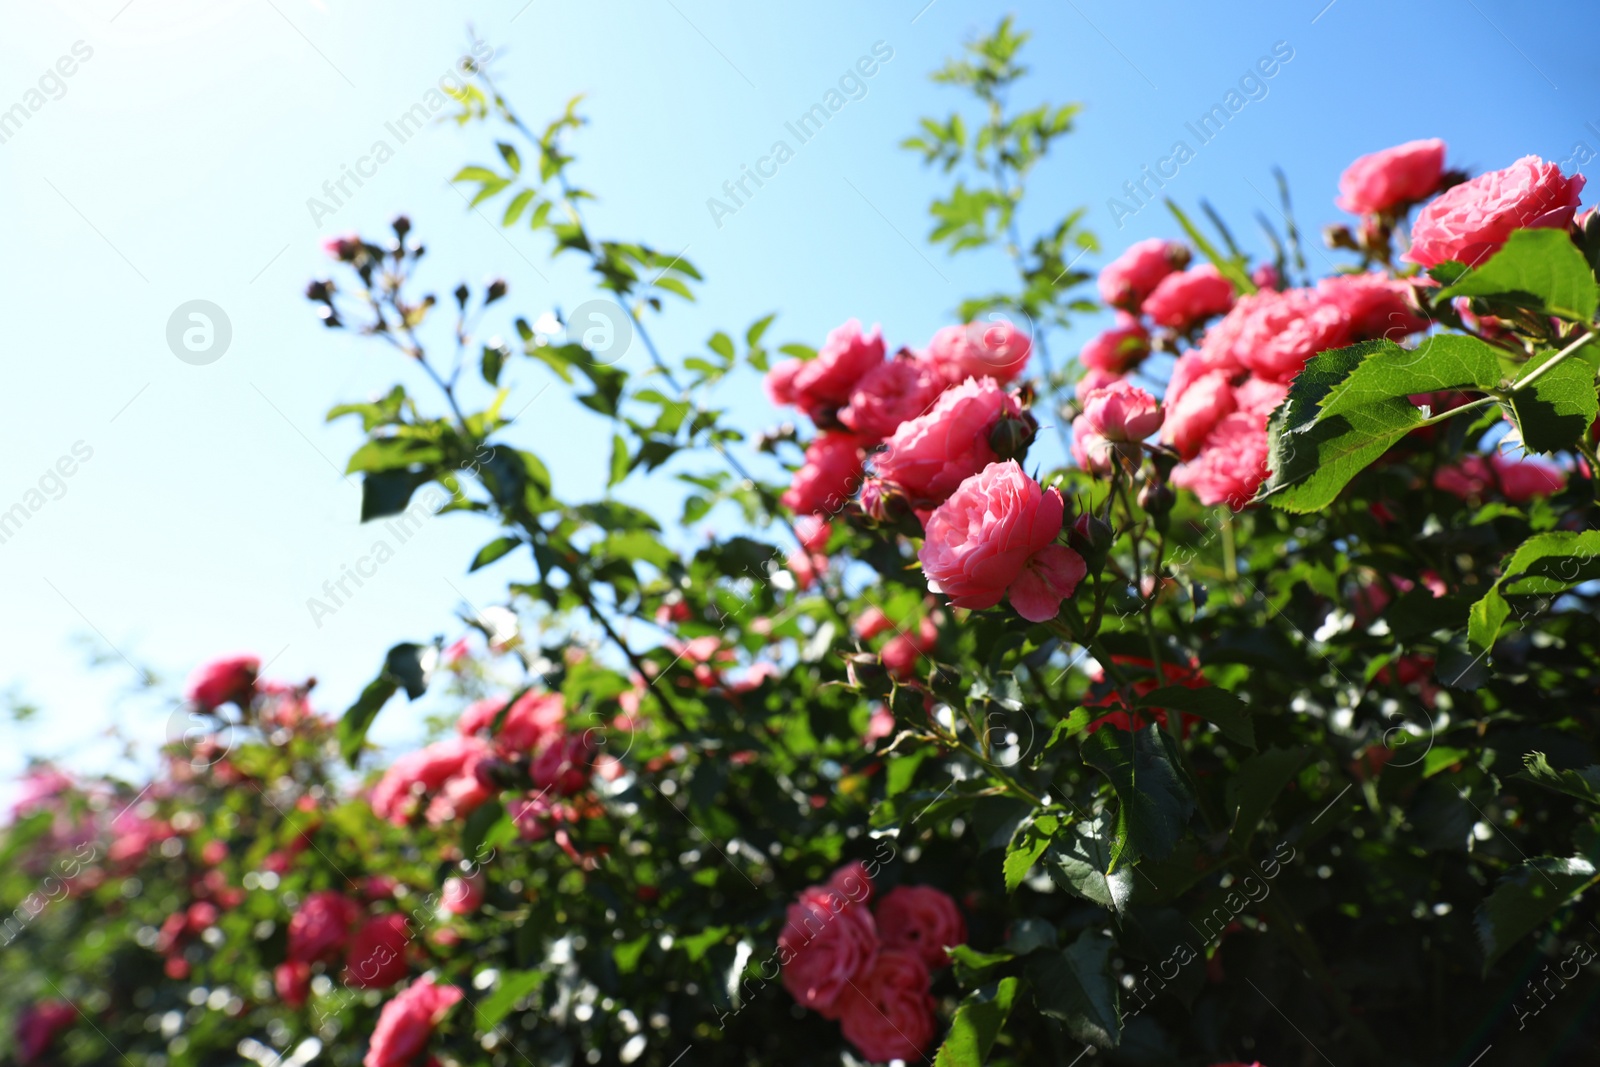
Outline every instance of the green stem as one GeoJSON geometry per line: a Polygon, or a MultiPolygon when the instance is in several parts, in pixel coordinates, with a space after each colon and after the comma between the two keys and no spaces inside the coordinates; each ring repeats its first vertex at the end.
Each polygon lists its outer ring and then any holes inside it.
{"type": "Polygon", "coordinates": [[[1593,338],[1593,333],[1585,332],[1565,348],[1525,376],[1512,384],[1509,391],[1515,392],[1530,386],[1555,367],[1569,358],[1582,346],[1593,338]]]}

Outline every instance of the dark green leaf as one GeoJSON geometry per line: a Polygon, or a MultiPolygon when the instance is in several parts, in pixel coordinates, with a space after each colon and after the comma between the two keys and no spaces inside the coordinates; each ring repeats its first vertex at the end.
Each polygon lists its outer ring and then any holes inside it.
{"type": "Polygon", "coordinates": [[[1305,750],[1270,748],[1241,762],[1238,770],[1227,782],[1225,793],[1226,811],[1232,821],[1231,837],[1240,848],[1246,847],[1267,811],[1304,762],[1307,754],[1305,750]]]}
{"type": "Polygon", "coordinates": [[[1093,928],[1085,931],[1061,953],[1035,953],[1028,957],[1027,976],[1033,989],[1036,1005],[1042,1014],[1061,1021],[1073,1039],[1102,1048],[1116,1048],[1121,1038],[1118,992],[1109,965],[1114,941],[1093,928]]]}
{"type": "Polygon", "coordinates": [[[522,544],[520,538],[509,536],[497,539],[483,546],[475,556],[469,568],[469,572],[475,571],[496,561],[514,550],[522,544]]]}
{"type": "Polygon", "coordinates": [[[1530,782],[1600,806],[1600,765],[1592,765],[1582,770],[1571,769],[1557,770],[1551,767],[1544,753],[1532,752],[1525,756],[1525,771],[1510,775],[1512,779],[1530,782]]]}
{"type": "Polygon", "coordinates": [[[1138,733],[1108,727],[1086,736],[1081,743],[1084,761],[1108,777],[1120,803],[1119,823],[1126,828],[1128,840],[1138,853],[1158,859],[1166,857],[1183,834],[1194,809],[1194,801],[1169,759],[1154,726],[1138,733]]]}
{"type": "Polygon", "coordinates": [[[471,1026],[477,1030],[492,1031],[515,1007],[517,1003],[535,991],[547,978],[544,972],[533,970],[522,971],[502,972],[494,992],[479,1000],[472,1015],[471,1026]]]}
{"type": "Polygon", "coordinates": [[[1476,924],[1486,970],[1519,939],[1544,924],[1563,906],[1595,883],[1597,876],[1595,864],[1585,857],[1560,858],[1547,856],[1521,863],[1503,878],[1477,911],[1476,924]]]}
{"type": "Polygon", "coordinates": [[[1600,290],[1584,256],[1572,242],[1565,227],[1515,231],[1503,248],[1487,261],[1437,294],[1436,302],[1462,296],[1487,297],[1493,302],[1523,307],[1587,324],[1593,320],[1600,297],[1600,290]]]}
{"type": "Polygon", "coordinates": [[[432,479],[427,473],[404,470],[391,470],[367,473],[363,476],[360,521],[366,522],[396,514],[405,511],[415,490],[432,479]]]}
{"type": "Polygon", "coordinates": [[[1480,650],[1490,649],[1511,612],[1505,595],[1557,593],[1583,581],[1600,577],[1600,531],[1591,530],[1581,532],[1561,531],[1536,534],[1523,543],[1505,564],[1502,575],[1484,596],[1471,607],[1468,628],[1469,641],[1480,650]]]}
{"type": "Polygon", "coordinates": [[[1231,692],[1214,686],[1191,688],[1180,686],[1167,686],[1156,689],[1137,700],[1139,707],[1153,707],[1192,714],[1216,725],[1227,738],[1252,749],[1255,748],[1254,726],[1246,704],[1231,692]]]}
{"type": "MultiPolygon", "coordinates": [[[[1540,376],[1532,385],[1511,393],[1513,412],[1524,443],[1529,450],[1546,453],[1569,450],[1584,440],[1600,406],[1595,379],[1596,366],[1587,356],[1600,357],[1600,347],[1590,344],[1540,376]]],[[[1528,362],[1521,373],[1524,378],[1557,353],[1542,352],[1528,362]]]]}
{"type": "Polygon", "coordinates": [[[1074,823],[1053,839],[1046,854],[1046,869],[1054,881],[1064,889],[1103,907],[1119,913],[1124,910],[1134,890],[1135,873],[1129,863],[1113,871],[1113,859],[1115,852],[1115,828],[1108,816],[1074,823]]]}
{"type": "Polygon", "coordinates": [[[974,991],[963,999],[952,1020],[948,1034],[936,1054],[935,1067],[981,1067],[1009,1015],[1019,980],[1008,976],[995,984],[974,991]]]}

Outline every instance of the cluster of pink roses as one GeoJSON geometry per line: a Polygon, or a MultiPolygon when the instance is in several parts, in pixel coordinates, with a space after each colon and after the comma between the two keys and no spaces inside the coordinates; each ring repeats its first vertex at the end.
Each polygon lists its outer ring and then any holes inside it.
{"type": "MultiPolygon", "coordinates": [[[[1073,452],[1080,467],[1101,473],[1155,429],[1181,460],[1170,480],[1195,492],[1203,503],[1245,507],[1267,474],[1267,421],[1307,362],[1318,353],[1378,337],[1398,342],[1429,327],[1412,287],[1430,284],[1427,279],[1402,280],[1383,273],[1338,274],[1307,288],[1283,288],[1273,267],[1260,267],[1252,277],[1259,291],[1236,297],[1232,284],[1211,265],[1185,270],[1190,252],[1174,242],[1152,239],[1134,244],[1104,269],[1099,280],[1101,295],[1117,312],[1116,324],[1086,344],[1079,356],[1086,370],[1077,388],[1083,411],[1076,422],[1073,452]],[[1125,380],[1155,347],[1177,352],[1186,344],[1170,374],[1162,411],[1150,395],[1125,380]]],[[[1584,181],[1534,157],[1447,188],[1443,141],[1411,142],[1358,159],[1340,179],[1340,206],[1386,227],[1416,204],[1444,190],[1419,211],[1404,259],[1427,268],[1449,260],[1477,266],[1499,249],[1515,228],[1570,226],[1584,181]]]]}
{"type": "Polygon", "coordinates": [[[874,911],[868,910],[876,890],[864,864],[857,862],[840,867],[824,885],[808,887],[788,909],[786,925],[778,940],[782,982],[799,1004],[840,1023],[843,1035],[871,1062],[920,1059],[936,1035],[935,1003],[930,993],[930,972],[950,963],[946,949],[966,943],[966,923],[955,901],[943,892],[928,886],[900,886],[885,895],[874,911]]]}
{"type": "MultiPolygon", "coordinates": [[[[275,970],[275,984],[281,1001],[294,1008],[304,1005],[315,966],[344,962],[341,978],[347,985],[363,989],[389,988],[409,975],[407,948],[412,936],[407,917],[391,910],[369,915],[366,904],[335,890],[320,890],[309,894],[289,921],[287,959],[275,970]]],[[[383,900],[393,893],[393,885],[385,879],[370,879],[363,895],[369,903],[383,900]]]]}
{"type": "MultiPolygon", "coordinates": [[[[819,431],[782,502],[805,515],[834,515],[852,504],[870,521],[893,522],[914,514],[925,529],[920,557],[931,590],[945,593],[953,605],[973,609],[992,607],[1004,599],[1032,622],[1052,619],[1087,571],[1081,557],[1058,541],[1065,507],[1057,490],[1045,490],[1017,464],[1036,428],[1021,399],[1003,387],[1023,370],[1031,350],[1027,337],[1005,322],[942,328],[922,354],[903,350],[887,363],[879,331],[863,336],[854,320],[832,332],[815,360],[781,362],[768,373],[765,386],[773,402],[797,406],[817,423],[819,431]]],[[[827,542],[827,523],[812,523],[801,550],[808,573],[818,569],[815,554],[827,542]]]]}
{"type": "Polygon", "coordinates": [[[425,974],[384,1005],[370,1041],[369,1050],[363,1060],[363,1067],[413,1067],[421,1058],[434,1031],[455,1004],[463,999],[463,992],[454,986],[439,984],[425,974]]]}

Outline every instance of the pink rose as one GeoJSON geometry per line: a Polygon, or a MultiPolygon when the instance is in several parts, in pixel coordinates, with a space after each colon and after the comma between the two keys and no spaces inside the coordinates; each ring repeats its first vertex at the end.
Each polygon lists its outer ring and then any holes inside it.
{"type": "Polygon", "coordinates": [[[589,785],[595,751],[594,741],[587,731],[581,733],[574,731],[561,738],[550,741],[535,758],[530,767],[530,776],[535,786],[549,790],[559,796],[569,796],[579,793],[589,785]]]}
{"type": "Polygon", "coordinates": [[[25,1005],[17,1016],[15,1028],[18,1055],[21,1063],[25,1065],[40,1061],[50,1049],[59,1034],[65,1031],[76,1018],[77,1011],[69,1002],[58,1000],[46,1000],[25,1005]]]}
{"type": "Polygon", "coordinates": [[[1093,430],[1087,423],[1074,426],[1071,450],[1074,461],[1081,470],[1099,475],[1109,475],[1114,468],[1117,451],[1115,443],[1093,430]]]}
{"type": "Polygon", "coordinates": [[[1061,600],[1072,595],[1087,569],[1079,554],[1054,542],[1061,531],[1064,506],[1058,490],[1045,491],[1013,460],[992,465],[962,482],[953,495],[930,515],[919,556],[931,590],[944,593],[954,606],[975,609],[992,607],[1005,596],[1022,617],[1038,623],[1055,617],[1061,600]]]}
{"type": "Polygon", "coordinates": [[[441,790],[451,779],[475,779],[476,765],[494,753],[489,743],[476,736],[449,738],[398,758],[371,791],[369,802],[375,814],[397,825],[405,825],[414,809],[416,796],[441,790]]]}
{"type": "Polygon", "coordinates": [[[411,1067],[419,1058],[438,1023],[464,995],[455,986],[439,986],[429,976],[419,978],[384,1006],[371,1038],[369,1050],[363,1060],[364,1067],[411,1067]]]}
{"type": "Polygon", "coordinates": [[[837,1018],[836,1005],[853,982],[870,964],[879,947],[874,918],[864,905],[852,903],[847,896],[829,887],[815,886],[802,890],[797,901],[788,908],[786,925],[779,938],[782,983],[799,1004],[831,1018],[837,1018]]]}
{"type": "Polygon", "coordinates": [[[773,405],[779,407],[792,406],[796,404],[795,378],[804,365],[803,361],[791,358],[777,362],[770,367],[763,380],[764,391],[773,405]]]}
{"type": "Polygon", "coordinates": [[[781,496],[781,503],[798,513],[832,514],[842,509],[860,484],[863,468],[863,456],[860,440],[852,435],[838,432],[822,432],[807,447],[805,463],[795,472],[790,488],[781,496]]]}
{"type": "Polygon", "coordinates": [[[971,377],[990,377],[1001,383],[1010,382],[1022,372],[1031,352],[1031,343],[1028,336],[1008,322],[1001,320],[992,322],[974,321],[963,325],[945,327],[936,332],[928,347],[926,359],[940,371],[948,384],[957,384],[971,377]]]}
{"type": "Polygon", "coordinates": [[[967,933],[965,921],[954,899],[944,892],[930,886],[900,886],[888,893],[878,905],[876,915],[881,941],[886,948],[904,950],[919,956],[930,969],[942,967],[949,963],[946,947],[966,944],[967,933]]]}
{"type": "Polygon", "coordinates": [[[850,395],[848,406],[840,411],[839,420],[847,427],[866,438],[876,441],[889,436],[903,423],[926,412],[944,389],[946,383],[937,368],[922,360],[898,357],[871,369],[858,381],[850,395]]]}
{"type": "Polygon", "coordinates": [[[937,1027],[927,967],[916,954],[895,949],[885,949],[880,952],[869,970],[857,980],[842,1001],[840,1020],[842,1034],[869,1062],[886,1063],[892,1060],[918,1061],[933,1041],[937,1027]]]}
{"type": "Polygon", "coordinates": [[[1135,312],[1163,278],[1187,265],[1189,254],[1184,245],[1155,238],[1150,238],[1133,244],[1101,271],[1098,280],[1099,292],[1107,305],[1135,312]]]}
{"type": "Polygon", "coordinates": [[[279,965],[274,971],[274,986],[280,1000],[290,1009],[302,1008],[307,1001],[312,974],[310,964],[290,961],[279,965]]]}
{"type": "Polygon", "coordinates": [[[820,553],[825,550],[832,531],[831,525],[825,520],[815,515],[803,515],[796,518],[794,525],[801,547],[810,552],[820,553]]]}
{"type": "Polygon", "coordinates": [[[476,912],[482,904],[485,896],[485,877],[479,872],[465,877],[452,877],[446,880],[442,888],[441,903],[444,910],[453,915],[467,915],[476,912]]]}
{"type": "Polygon", "coordinates": [[[875,895],[875,885],[865,864],[860,859],[843,864],[830,875],[827,886],[843,894],[852,903],[865,905],[871,903],[875,895]]]}
{"type": "Polygon", "coordinates": [[[1074,390],[1074,396],[1081,402],[1089,393],[1118,381],[1122,380],[1123,376],[1114,372],[1091,367],[1076,384],[1074,390]]]}
{"type": "MultiPolygon", "coordinates": [[[[1174,448],[1185,459],[1192,459],[1219,421],[1234,410],[1236,402],[1230,374],[1220,371],[1211,371],[1190,382],[1180,391],[1169,385],[1167,407],[1162,440],[1174,448]]],[[[1180,363],[1196,353],[1189,353],[1180,358],[1180,363]]]]}
{"type": "Polygon", "coordinates": [[[1101,333],[1087,343],[1080,352],[1080,361],[1087,368],[1114,375],[1122,375],[1136,367],[1150,353],[1149,333],[1136,318],[1119,312],[1116,326],[1101,333]]]}
{"type": "Polygon", "coordinates": [[[1282,278],[1276,266],[1270,263],[1263,263],[1254,269],[1250,276],[1253,283],[1260,289],[1277,289],[1281,287],[1282,278]]]}
{"type": "Polygon", "coordinates": [[[1342,210],[1358,215],[1386,214],[1427,198],[1437,190],[1443,173],[1446,147],[1442,140],[1434,138],[1412,141],[1363,156],[1354,161],[1342,174],[1339,181],[1340,196],[1336,202],[1342,210]]]}
{"type": "Polygon", "coordinates": [[[1224,503],[1236,511],[1244,508],[1267,476],[1266,416],[1237,410],[1220,420],[1195,458],[1175,468],[1172,474],[1172,482],[1195,492],[1202,502],[1208,505],[1224,503]]]}
{"type": "Polygon", "coordinates": [[[306,963],[325,962],[337,957],[344,948],[350,928],[359,917],[361,909],[357,903],[336,890],[321,890],[309,894],[289,923],[287,954],[289,961],[306,963]]]}
{"type": "Polygon", "coordinates": [[[1182,332],[1215,315],[1224,314],[1233,307],[1235,296],[1233,285],[1210,263],[1189,270],[1167,275],[1143,302],[1142,311],[1157,324],[1182,332]]]}
{"type": "Polygon", "coordinates": [[[351,939],[346,957],[345,981],[354,988],[370,989],[387,988],[403,980],[409,972],[405,955],[409,939],[408,922],[403,915],[389,913],[371,918],[362,925],[351,939]]]}
{"type": "Polygon", "coordinates": [[[1572,222],[1586,178],[1581,175],[1564,176],[1558,166],[1531,155],[1523,157],[1504,170],[1488,172],[1451,189],[1426,205],[1419,213],[1411,231],[1411,247],[1402,258],[1427,268],[1450,260],[1477,267],[1501,248],[1513,230],[1528,228],[1565,228],[1572,222]]]}
{"type": "Polygon", "coordinates": [[[1395,280],[1379,273],[1332,276],[1321,280],[1317,287],[1318,292],[1331,301],[1346,314],[1352,340],[1375,339],[1380,338],[1398,342],[1408,335],[1426,329],[1430,323],[1416,311],[1408,299],[1409,287],[1406,282],[1395,280]]]}
{"type": "Polygon", "coordinates": [[[903,490],[914,506],[927,507],[943,501],[965,479],[978,472],[998,458],[989,441],[990,432],[1003,415],[1020,416],[1021,410],[1015,399],[991,379],[970,379],[945,391],[928,413],[904,423],[888,440],[886,451],[873,457],[879,477],[903,490]]]}
{"type": "Polygon", "coordinates": [[[884,632],[895,629],[895,625],[882,610],[875,606],[870,606],[861,612],[852,625],[857,636],[863,640],[868,640],[884,632]]]}
{"type": "Polygon", "coordinates": [[[938,634],[937,628],[931,620],[924,618],[918,624],[914,632],[899,632],[884,645],[879,654],[881,661],[890,674],[901,680],[908,680],[914,676],[917,661],[936,646],[938,634]]]}
{"type": "Polygon", "coordinates": [[[1291,381],[1311,358],[1322,351],[1343,347],[1353,340],[1349,318],[1340,305],[1327,296],[1314,290],[1293,289],[1282,292],[1264,291],[1241,298],[1230,316],[1243,315],[1243,321],[1233,352],[1243,365],[1260,376],[1277,381],[1291,381]]]}
{"type": "Polygon", "coordinates": [[[804,362],[794,374],[792,387],[796,405],[814,419],[827,420],[835,410],[849,403],[851,392],[863,376],[883,361],[885,349],[879,328],[875,326],[870,334],[862,334],[859,320],[852,319],[831,331],[815,358],[804,362]]]}
{"type": "Polygon", "coordinates": [[[1466,455],[1458,464],[1438,469],[1433,480],[1434,486],[1465,501],[1480,499],[1492,490],[1497,490],[1511,503],[1520,504],[1560,491],[1565,485],[1565,474],[1553,466],[1528,458],[1516,460],[1496,452],[1486,458],[1479,455],[1466,455]]]}
{"type": "Polygon", "coordinates": [[[188,682],[186,693],[189,700],[207,710],[232,702],[242,705],[248,703],[254,691],[255,678],[260,668],[260,657],[246,654],[221,658],[201,666],[191,676],[188,682]]]}
{"type": "Polygon", "coordinates": [[[1157,401],[1148,393],[1127,381],[1123,380],[1091,392],[1083,401],[1083,410],[1078,420],[1090,431],[1112,442],[1137,443],[1159,430],[1163,420],[1163,413],[1157,401]]]}
{"type": "Polygon", "coordinates": [[[31,813],[53,806],[49,803],[73,788],[73,779],[50,765],[41,765],[33,768],[19,780],[16,798],[13,803],[12,812],[13,819],[20,819],[31,813]]]}

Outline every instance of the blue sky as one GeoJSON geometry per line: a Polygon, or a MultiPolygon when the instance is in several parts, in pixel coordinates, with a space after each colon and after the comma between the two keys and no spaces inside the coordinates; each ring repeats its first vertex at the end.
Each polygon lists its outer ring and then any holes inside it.
{"type": "MultiPolygon", "coordinates": [[[[592,124],[574,142],[577,180],[601,196],[588,213],[592,230],[686,253],[708,278],[698,304],[674,306],[654,331],[665,349],[681,353],[776,310],[773,338],[813,342],[849,316],[882,323],[891,344],[922,344],[963,296],[999,285],[1006,265],[988,254],[949,259],[925,246],[926,204],[941,182],[895,145],[923,114],[945,114],[955,99],[925,78],[963,40],[1010,11],[1035,37],[1025,54],[1035,73],[1014,103],[1082,101],[1080,128],[1037,174],[1024,231],[1081,204],[1110,254],[1137,238],[1176,233],[1159,206],[1118,219],[1107,202],[1185,139],[1196,152],[1162,191],[1190,208],[1205,196],[1254,244],[1254,214],[1273,215],[1271,167],[1285,168],[1307,233],[1341,217],[1332,204],[1338,172],[1358,154],[1417,137],[1444,137],[1452,164],[1480,172],[1531,152],[1559,162],[1600,146],[1600,70],[1576,59],[1567,42],[1595,39],[1600,13],[1592,4],[1465,0],[1399,5],[1366,0],[1126,4],[1105,0],[999,5],[918,0],[767,5],[684,0],[355,4],[334,0],[70,0],[13,10],[0,49],[0,110],[43,102],[0,146],[7,389],[0,396],[0,511],[45,483],[49,498],[1,548],[0,684],[42,708],[25,728],[0,721],[0,777],[16,772],[28,751],[92,768],[116,764],[106,727],[154,743],[170,708],[112,699],[134,677],[122,654],[177,681],[199,660],[230,650],[256,650],[281,678],[317,677],[324,709],[345,707],[393,641],[453,632],[463,601],[492,604],[507,575],[464,573],[489,530],[464,518],[430,522],[336,615],[315,626],[305,602],[375,540],[357,521],[358,492],[338,472],[358,441],[354,426],[322,422],[332,403],[367,397],[401,373],[390,353],[320,327],[299,294],[309,276],[326,273],[318,240],[349,228],[374,233],[405,210],[431,249],[425,281],[442,294],[460,279],[508,278],[507,317],[572,306],[595,295],[582,272],[546,263],[544,237],[498,229],[469,212],[445,178],[494,152],[485,127],[435,126],[399,145],[384,127],[426,95],[466,45],[468,23],[495,48],[497,77],[529,121],[541,121],[579,91],[592,124]],[[855,98],[733,215],[715,219],[706,204],[875,46],[893,51],[855,98]],[[204,367],[177,360],[164,339],[174,309],[199,298],[223,308],[233,329],[228,351],[204,367]],[[1200,146],[1185,129],[1277,48],[1293,52],[1216,137],[1200,146]],[[332,216],[315,219],[306,202],[384,138],[396,151],[332,216]]],[[[516,440],[544,455],[567,499],[599,495],[606,429],[553,388],[517,423],[516,440]]],[[[751,380],[728,388],[748,428],[775,421],[751,380]]],[[[416,736],[416,715],[390,711],[378,734],[391,740],[416,736]]],[[[529,395],[546,382],[542,368],[518,362],[515,379],[529,395]]],[[[1089,319],[1054,347],[1069,352],[1098,325],[1089,319]]],[[[656,499],[668,490],[629,483],[634,499],[656,499]]]]}

